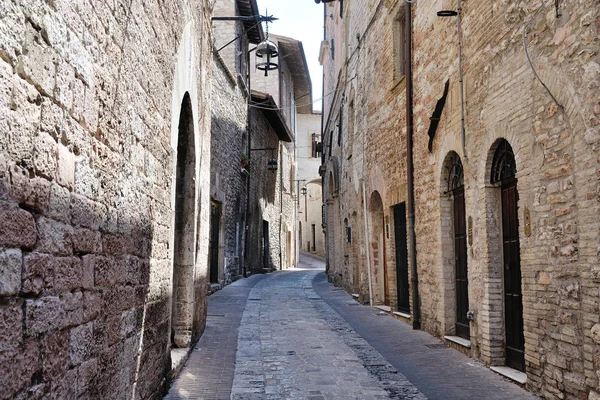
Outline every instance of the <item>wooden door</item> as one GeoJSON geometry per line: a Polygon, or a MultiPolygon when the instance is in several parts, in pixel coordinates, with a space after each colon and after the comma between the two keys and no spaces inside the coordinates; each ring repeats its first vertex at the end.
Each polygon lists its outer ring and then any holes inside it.
{"type": "Polygon", "coordinates": [[[386,248],[385,217],[382,211],[381,216],[381,225],[380,240],[382,252],[381,254],[381,258],[383,265],[384,290],[384,304],[388,306],[390,305],[389,290],[389,283],[387,265],[386,248]]]}
{"type": "Polygon", "coordinates": [[[396,272],[397,284],[398,306],[398,311],[410,313],[409,294],[408,265],[407,237],[406,220],[406,208],[405,203],[402,203],[393,207],[394,215],[395,251],[396,255],[396,272]]]}
{"type": "Polygon", "coordinates": [[[209,256],[210,274],[209,278],[211,283],[218,283],[219,263],[219,239],[220,231],[221,203],[211,202],[211,216],[210,223],[209,246],[209,256]]]}
{"type": "Polygon", "coordinates": [[[506,365],[510,367],[521,371],[525,371],[524,348],[523,306],[522,301],[520,257],[520,251],[518,231],[518,216],[517,211],[518,195],[516,179],[512,179],[502,185],[502,212],[504,279],[506,347],[506,365]]]}
{"type": "Polygon", "coordinates": [[[466,339],[470,339],[470,328],[467,313],[469,309],[468,291],[467,258],[467,234],[465,212],[465,208],[464,185],[453,190],[454,205],[453,203],[454,225],[454,242],[455,264],[455,280],[456,302],[456,318],[455,329],[456,335],[466,339]]]}
{"type": "Polygon", "coordinates": [[[267,269],[270,268],[270,251],[269,246],[270,248],[269,237],[269,222],[265,220],[263,220],[263,235],[262,239],[263,261],[263,269],[267,269]]]}

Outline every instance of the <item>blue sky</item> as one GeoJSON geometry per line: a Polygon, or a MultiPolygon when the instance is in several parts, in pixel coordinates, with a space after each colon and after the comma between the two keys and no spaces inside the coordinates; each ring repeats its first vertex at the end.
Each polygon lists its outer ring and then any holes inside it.
{"type": "MultiPolygon", "coordinates": [[[[272,33],[290,37],[302,41],[311,76],[311,80],[313,85],[313,100],[320,99],[322,92],[322,69],[318,61],[320,44],[323,38],[323,4],[318,5],[312,0],[257,0],[261,15],[265,15],[266,10],[271,15],[280,19],[269,25],[269,32],[272,33]]],[[[314,107],[316,111],[321,109],[321,103],[317,102],[314,107]]]]}

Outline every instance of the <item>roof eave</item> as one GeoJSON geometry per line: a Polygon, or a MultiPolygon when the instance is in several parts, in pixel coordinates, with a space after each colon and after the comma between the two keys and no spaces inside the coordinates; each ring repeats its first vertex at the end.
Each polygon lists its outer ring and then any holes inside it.
{"type": "Polygon", "coordinates": [[[290,128],[272,96],[266,93],[251,91],[251,102],[260,110],[267,120],[280,140],[286,142],[292,142],[294,137],[293,133],[290,128]]]}

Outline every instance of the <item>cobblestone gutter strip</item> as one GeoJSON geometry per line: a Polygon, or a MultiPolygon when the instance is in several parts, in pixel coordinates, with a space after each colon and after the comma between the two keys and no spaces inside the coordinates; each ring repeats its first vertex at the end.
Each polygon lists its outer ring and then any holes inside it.
{"type": "Polygon", "coordinates": [[[251,292],[243,314],[239,330],[237,354],[236,358],[234,379],[233,383],[231,400],[241,400],[262,399],[265,395],[265,377],[262,367],[262,358],[257,350],[261,348],[260,337],[260,300],[255,287],[251,292]]]}
{"type": "Polygon", "coordinates": [[[365,369],[380,382],[385,391],[388,393],[391,399],[404,399],[427,400],[426,396],[421,393],[405,376],[400,373],[375,349],[353,330],[347,322],[341,317],[312,289],[306,289],[307,297],[312,300],[312,304],[320,313],[325,322],[329,324],[333,330],[337,332],[342,342],[352,349],[362,362],[365,369]]]}

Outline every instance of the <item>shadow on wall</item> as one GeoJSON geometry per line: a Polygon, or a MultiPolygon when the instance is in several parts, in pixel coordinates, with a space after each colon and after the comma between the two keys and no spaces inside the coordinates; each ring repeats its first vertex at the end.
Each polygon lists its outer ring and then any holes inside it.
{"type": "Polygon", "coordinates": [[[0,256],[3,266],[0,305],[3,322],[0,347],[0,397],[5,398],[51,393],[59,398],[88,397],[128,398],[137,380],[136,392],[145,397],[157,392],[168,368],[169,278],[158,265],[168,268],[167,251],[163,261],[154,261],[157,267],[151,274],[150,259],[168,248],[167,238],[155,237],[150,215],[141,216],[145,204],[143,196],[120,197],[132,204],[127,209],[109,207],[44,180],[34,178],[26,185],[20,186],[10,179],[6,194],[0,202],[0,217],[3,227],[0,237],[0,256]]]}
{"type": "MultiPolygon", "coordinates": [[[[77,157],[76,182],[83,181],[82,187],[64,187],[40,174],[38,169],[13,163],[11,154],[0,153],[0,284],[0,399],[51,395],[60,398],[149,398],[167,390],[170,367],[170,325],[178,326],[177,318],[184,314],[196,339],[204,328],[205,281],[187,265],[191,260],[181,257],[186,270],[177,272],[200,301],[195,303],[196,308],[182,307],[173,314],[171,304],[173,271],[170,256],[173,214],[168,199],[162,199],[149,189],[145,179],[134,166],[122,161],[105,169],[98,158],[93,169],[85,157],[77,157]]],[[[178,245],[189,250],[188,236],[184,233],[178,245]]],[[[56,142],[49,142],[46,151],[55,156],[56,142]]],[[[190,297],[190,292],[177,290],[177,299],[190,297]]],[[[178,230],[185,230],[186,222],[178,220],[178,230]]],[[[165,171],[171,170],[170,161],[166,161],[165,171]]],[[[182,207],[190,206],[187,196],[182,207]]]]}

